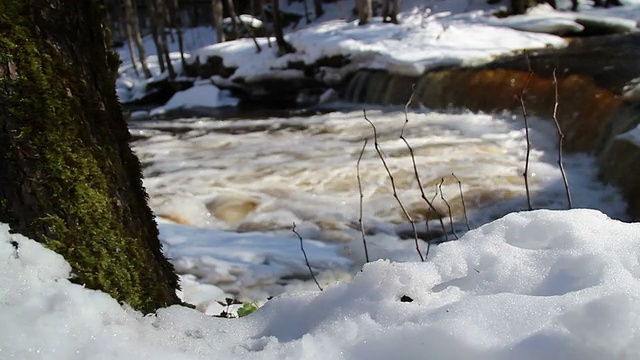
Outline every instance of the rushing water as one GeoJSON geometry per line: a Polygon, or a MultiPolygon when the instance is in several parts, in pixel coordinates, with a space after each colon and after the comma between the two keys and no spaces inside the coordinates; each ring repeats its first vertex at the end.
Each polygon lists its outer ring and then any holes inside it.
{"type": "MultiPolygon", "coordinates": [[[[151,207],[160,218],[187,225],[236,232],[258,232],[290,237],[293,222],[303,237],[334,244],[360,244],[361,234],[358,220],[360,193],[357,177],[357,161],[365,140],[369,139],[360,163],[363,201],[363,217],[367,235],[374,236],[378,233],[391,234],[386,241],[401,242],[399,238],[414,237],[409,222],[394,197],[389,176],[374,147],[373,128],[364,118],[362,110],[352,108],[320,115],[281,118],[220,120],[210,118],[133,122],[130,129],[137,139],[133,145],[144,166],[145,184],[150,195],[151,207]]],[[[461,181],[470,227],[475,227],[510,212],[527,209],[527,203],[523,176],[526,154],[525,130],[521,119],[511,115],[481,115],[464,112],[443,113],[426,111],[409,111],[404,135],[411,147],[425,196],[433,200],[450,233],[449,210],[442,197],[449,203],[455,233],[460,236],[467,228],[458,184],[452,173],[461,181]]],[[[425,236],[424,218],[431,219],[430,229],[441,229],[438,221],[422,198],[418,187],[409,149],[399,137],[406,117],[401,108],[380,108],[367,110],[367,117],[375,124],[379,146],[394,180],[398,197],[418,227],[421,236],[425,236]]],[[[556,164],[555,133],[550,123],[532,119],[530,133],[532,146],[529,163],[531,197],[533,208],[566,208],[567,202],[560,172],[556,164]]],[[[575,207],[594,207],[616,218],[625,218],[625,207],[620,195],[614,189],[597,182],[594,160],[582,154],[565,155],[565,164],[575,207]]],[[[373,253],[372,258],[393,257],[392,253],[373,253]]],[[[362,263],[362,255],[353,255],[355,266],[362,263]]],[[[415,253],[397,260],[417,260],[415,253]]]]}

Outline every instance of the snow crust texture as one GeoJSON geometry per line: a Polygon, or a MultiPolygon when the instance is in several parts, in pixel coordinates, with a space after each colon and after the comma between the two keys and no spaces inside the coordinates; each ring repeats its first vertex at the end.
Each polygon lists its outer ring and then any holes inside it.
{"type": "Polygon", "coordinates": [[[106,295],[68,282],[70,267],[62,258],[25,237],[9,234],[6,224],[0,227],[0,358],[5,359],[331,359],[539,359],[543,358],[588,359],[634,358],[640,355],[640,225],[614,221],[596,210],[579,210],[565,211],[542,210],[526,213],[513,213],[466,234],[461,240],[440,245],[426,263],[393,263],[383,260],[368,264],[351,282],[330,287],[324,291],[282,295],[271,300],[257,312],[245,318],[233,320],[212,318],[194,310],[175,306],[145,317],[121,305],[106,295]]]}

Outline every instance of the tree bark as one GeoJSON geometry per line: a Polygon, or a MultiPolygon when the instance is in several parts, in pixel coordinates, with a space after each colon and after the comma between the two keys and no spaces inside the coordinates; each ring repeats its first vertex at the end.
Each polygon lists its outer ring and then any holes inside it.
{"type": "Polygon", "coordinates": [[[287,42],[284,38],[284,35],[282,27],[282,21],[280,12],[279,7],[279,0],[271,0],[271,2],[273,13],[273,28],[276,39],[276,43],[278,47],[278,55],[281,56],[286,54],[296,52],[292,45],[287,42]]]}
{"type": "Polygon", "coordinates": [[[315,15],[316,20],[324,14],[324,10],[322,4],[322,0],[313,0],[315,15]]]}
{"type": "Polygon", "coordinates": [[[147,0],[147,6],[149,14],[151,25],[151,29],[152,37],[155,47],[161,73],[162,73],[166,70],[165,59],[163,55],[163,48],[161,45],[159,37],[159,31],[163,31],[159,28],[158,24],[163,22],[158,19],[158,13],[155,5],[154,0],[147,0]]]}
{"type": "Polygon", "coordinates": [[[214,24],[216,30],[217,40],[220,44],[221,43],[226,41],[223,27],[223,9],[222,0],[212,0],[212,8],[214,24]]]}
{"type": "MultiPolygon", "coordinates": [[[[143,42],[140,31],[138,18],[137,16],[137,12],[133,4],[132,0],[124,0],[125,16],[128,28],[130,32],[130,36],[132,36],[135,41],[136,46],[138,51],[139,59],[143,72],[146,78],[151,78],[151,74],[146,61],[146,55],[143,42]]],[[[132,58],[134,57],[132,53],[132,58]]]]}
{"type": "Polygon", "coordinates": [[[367,24],[371,21],[372,15],[372,0],[356,0],[356,6],[358,13],[359,21],[358,25],[363,25],[367,24]]]}
{"type": "Polygon", "coordinates": [[[159,36],[158,38],[161,49],[161,53],[158,54],[159,57],[164,57],[165,61],[166,68],[169,74],[169,79],[175,79],[177,75],[173,66],[167,41],[167,33],[165,23],[166,25],[167,12],[165,4],[163,0],[154,0],[155,4],[156,18],[158,22],[159,36]]]}
{"type": "Polygon", "coordinates": [[[172,22],[172,26],[176,29],[181,60],[182,68],[185,69],[186,65],[183,36],[182,29],[182,19],[178,2],[178,0],[171,0],[169,10],[171,20],[172,22]]]}
{"type": "Polygon", "coordinates": [[[135,44],[133,36],[133,29],[127,15],[125,15],[124,24],[125,33],[127,38],[128,49],[129,51],[131,63],[135,72],[136,76],[141,76],[138,69],[137,58],[135,48],[135,44]]]}
{"type": "Polygon", "coordinates": [[[392,23],[397,24],[399,23],[397,18],[399,6],[399,0],[383,0],[382,8],[382,12],[383,22],[388,23],[392,23]]]}
{"type": "Polygon", "coordinates": [[[8,223],[14,231],[30,237],[62,255],[71,264],[74,276],[73,281],[93,289],[99,289],[143,312],[152,312],[159,308],[180,302],[175,292],[178,280],[173,267],[162,254],[156,223],[147,203],[147,195],[142,185],[140,163],[129,147],[130,136],[115,93],[115,80],[119,58],[110,48],[110,36],[106,27],[102,26],[101,12],[95,0],[75,1],[57,0],[0,0],[0,108],[0,222],[8,223]]]}

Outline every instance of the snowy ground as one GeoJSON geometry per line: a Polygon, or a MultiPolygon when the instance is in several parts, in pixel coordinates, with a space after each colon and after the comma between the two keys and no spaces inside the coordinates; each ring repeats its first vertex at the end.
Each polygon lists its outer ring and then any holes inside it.
{"type": "Polygon", "coordinates": [[[276,297],[251,316],[234,320],[211,318],[195,310],[174,306],[145,317],[121,305],[105,294],[85,289],[68,281],[70,267],[60,256],[21,236],[8,234],[6,226],[0,227],[0,279],[0,359],[172,359],[387,359],[397,357],[404,359],[627,359],[640,357],[640,320],[640,225],[617,222],[594,210],[551,211],[542,210],[528,213],[514,213],[466,234],[461,240],[438,246],[427,263],[398,263],[383,261],[368,264],[352,281],[330,287],[322,292],[302,292],[276,297]]]}
{"type": "MultiPolygon", "coordinates": [[[[363,252],[357,228],[358,196],[354,165],[364,138],[370,136],[370,129],[355,110],[308,118],[268,119],[224,122],[201,119],[140,124],[131,131],[142,139],[133,145],[144,163],[153,210],[158,214],[164,248],[181,272],[182,297],[200,311],[175,306],[144,317],[102,293],[69,283],[70,266],[58,255],[0,225],[0,345],[0,359],[209,359],[213,358],[304,359],[528,359],[551,358],[582,359],[633,358],[640,357],[640,225],[620,223],[595,210],[516,212],[466,233],[460,240],[433,247],[426,263],[419,263],[411,241],[400,241],[397,232],[408,227],[389,193],[388,179],[371,147],[363,156],[365,208],[372,259],[384,259],[363,266],[363,252]],[[231,295],[262,303],[267,295],[283,292],[250,317],[232,320],[209,317],[223,310],[215,301],[231,295]],[[309,259],[325,290],[319,293],[308,277],[299,242],[288,227],[295,221],[302,236],[309,259]]],[[[566,13],[543,13],[503,21],[489,18],[484,1],[444,1],[405,5],[401,27],[375,22],[360,29],[345,15],[351,6],[339,1],[321,20],[287,36],[304,53],[295,55],[308,62],[322,55],[349,52],[368,67],[385,67],[409,74],[439,64],[486,61],[497,55],[528,47],[563,46],[564,40],[554,35],[518,31],[511,28],[552,31],[577,25],[566,13]]],[[[473,227],[525,206],[521,176],[524,152],[523,128],[511,115],[473,115],[463,112],[437,113],[426,111],[410,114],[408,137],[422,166],[419,172],[429,184],[454,171],[464,183],[473,227]]],[[[535,207],[562,208],[564,195],[555,163],[554,137],[547,124],[533,120],[532,184],[535,207]]],[[[407,203],[418,198],[407,151],[397,134],[405,115],[396,108],[369,112],[381,135],[381,143],[407,203]]],[[[615,217],[624,217],[624,207],[617,192],[596,182],[593,161],[582,155],[565,159],[577,206],[596,207],[615,217]]],[[[212,46],[213,31],[201,27],[186,34],[191,57],[233,50],[240,73],[257,78],[281,62],[271,53],[247,56],[253,45],[242,41],[212,46]]],[[[158,112],[181,106],[216,106],[234,101],[206,81],[199,86],[179,95],[158,112]]],[[[625,1],[626,7],[603,10],[581,4],[582,14],[640,19],[639,4],[625,1]]],[[[143,81],[134,78],[125,53],[118,90],[124,101],[134,98],[143,81]]],[[[457,184],[449,179],[442,189],[448,199],[457,197],[457,184]]],[[[150,57],[155,76],[162,76],[150,57]]],[[[463,226],[457,209],[457,226],[463,226]]]]}

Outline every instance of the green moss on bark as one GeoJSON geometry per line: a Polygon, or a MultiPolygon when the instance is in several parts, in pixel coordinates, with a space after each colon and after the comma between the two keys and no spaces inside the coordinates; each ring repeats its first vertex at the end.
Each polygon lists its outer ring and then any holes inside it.
{"type": "Polygon", "coordinates": [[[140,165],[128,146],[129,135],[115,94],[115,73],[119,60],[113,52],[106,50],[104,35],[97,6],[93,1],[71,2],[58,2],[51,6],[48,1],[0,0],[0,78],[0,103],[5,109],[0,115],[0,150],[5,154],[0,164],[0,217],[0,221],[9,223],[13,229],[37,240],[64,256],[72,266],[77,282],[92,288],[102,290],[140,310],[147,312],[178,302],[175,292],[177,278],[172,267],[162,255],[155,222],[146,204],[146,194],[142,188],[140,165]]]}

